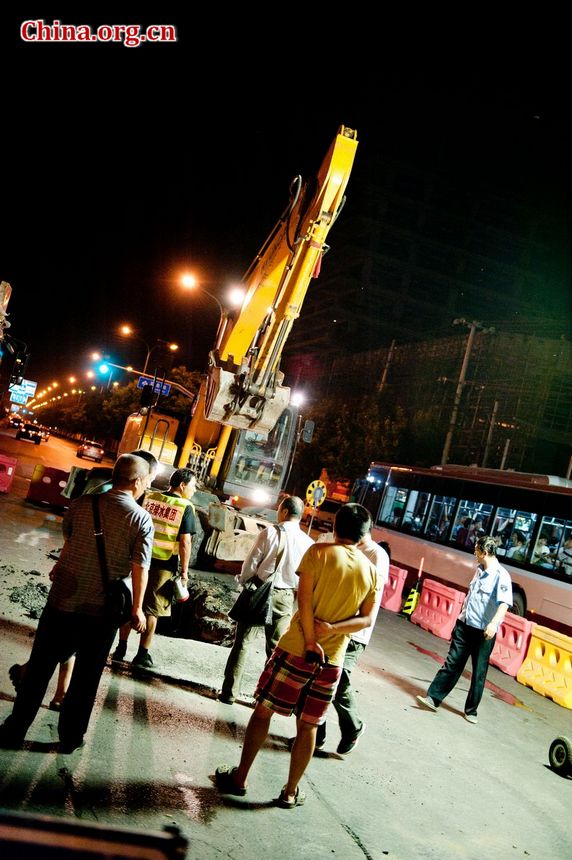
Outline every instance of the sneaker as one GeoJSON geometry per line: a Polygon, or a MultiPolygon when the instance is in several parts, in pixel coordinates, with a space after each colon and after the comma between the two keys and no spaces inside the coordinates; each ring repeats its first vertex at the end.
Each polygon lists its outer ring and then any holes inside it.
{"type": "Polygon", "coordinates": [[[138,653],[131,662],[131,665],[135,667],[140,668],[148,669],[152,668],[154,664],[151,656],[149,653],[143,654],[138,653]]]}
{"type": "Polygon", "coordinates": [[[221,693],[220,692],[217,696],[217,701],[218,701],[224,704],[230,705],[234,704],[235,700],[233,697],[229,696],[225,696],[221,693]]]}
{"type": "Polygon", "coordinates": [[[434,712],[438,711],[437,710],[437,706],[432,699],[428,696],[423,697],[419,695],[416,697],[416,701],[423,706],[434,712]]]}
{"type": "Polygon", "coordinates": [[[84,738],[73,741],[60,741],[58,751],[61,754],[67,755],[71,754],[75,751],[84,747],[85,743],[84,738]]]}
{"type": "Polygon", "coordinates": [[[127,644],[120,641],[112,655],[110,659],[114,662],[121,662],[125,660],[127,648],[127,644]]]}
{"type": "Polygon", "coordinates": [[[467,721],[472,724],[477,724],[478,720],[477,715],[473,714],[469,714],[465,713],[464,716],[467,721]]]}
{"type": "Polygon", "coordinates": [[[359,739],[363,734],[366,727],[365,723],[362,723],[360,730],[349,740],[345,740],[342,738],[337,748],[337,753],[340,755],[345,755],[353,751],[356,747],[359,741],[359,739]]]}

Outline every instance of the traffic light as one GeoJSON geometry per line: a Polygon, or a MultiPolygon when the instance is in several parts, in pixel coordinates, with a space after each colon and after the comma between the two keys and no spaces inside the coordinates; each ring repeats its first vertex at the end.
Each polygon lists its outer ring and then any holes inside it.
{"type": "Polygon", "coordinates": [[[10,376],[9,385],[22,385],[26,368],[29,360],[30,354],[26,352],[22,353],[18,352],[16,355],[10,376]]]}

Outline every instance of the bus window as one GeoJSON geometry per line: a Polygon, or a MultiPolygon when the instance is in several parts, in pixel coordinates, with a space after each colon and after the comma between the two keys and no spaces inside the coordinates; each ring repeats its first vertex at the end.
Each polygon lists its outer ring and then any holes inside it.
{"type": "MultiPolygon", "coordinates": [[[[561,571],[562,567],[560,563],[565,557],[560,558],[560,552],[564,545],[566,537],[571,538],[570,524],[564,520],[550,516],[544,516],[541,521],[539,532],[530,561],[532,565],[545,569],[561,571]]],[[[570,559],[572,563],[572,553],[570,559]]]]}
{"type": "Polygon", "coordinates": [[[562,523],[562,530],[560,544],[554,551],[555,568],[557,572],[565,577],[572,577],[572,521],[555,520],[556,523],[562,523]]]}
{"type": "Polygon", "coordinates": [[[401,526],[402,530],[413,533],[417,533],[421,531],[427,510],[430,497],[429,493],[410,490],[407,500],[401,526]]]}
{"type": "Polygon", "coordinates": [[[474,549],[477,538],[487,533],[489,523],[492,512],[492,505],[466,500],[461,500],[453,528],[452,537],[452,542],[459,546],[469,549],[474,549]]]}
{"type": "Polygon", "coordinates": [[[429,511],[426,528],[426,533],[429,538],[439,541],[447,538],[457,500],[453,497],[434,495],[429,511]]]}
{"type": "Polygon", "coordinates": [[[497,555],[513,559],[517,561],[525,561],[530,547],[530,539],[536,523],[537,515],[532,513],[511,509],[498,507],[491,535],[496,538],[498,546],[497,555]]]}
{"type": "Polygon", "coordinates": [[[391,486],[387,488],[382,507],[377,521],[386,524],[393,525],[398,527],[401,523],[409,490],[391,486]]]}

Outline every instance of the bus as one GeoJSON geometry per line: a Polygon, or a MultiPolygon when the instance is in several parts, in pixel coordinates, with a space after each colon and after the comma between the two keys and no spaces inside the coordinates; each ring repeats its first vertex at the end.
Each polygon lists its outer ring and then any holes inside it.
{"type": "Polygon", "coordinates": [[[513,584],[514,613],[572,637],[572,481],[557,477],[453,465],[418,468],[372,461],[366,476],[355,481],[352,493],[353,500],[364,505],[372,514],[374,539],[388,541],[393,564],[408,570],[404,594],[418,577],[427,577],[466,592],[475,570],[474,545],[478,536],[489,535],[496,539],[498,560],[510,573],[513,584]]]}

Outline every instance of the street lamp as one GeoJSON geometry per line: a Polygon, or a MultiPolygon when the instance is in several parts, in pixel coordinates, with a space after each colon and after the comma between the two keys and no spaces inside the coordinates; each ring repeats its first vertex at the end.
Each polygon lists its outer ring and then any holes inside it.
{"type": "Polygon", "coordinates": [[[125,324],[118,329],[122,335],[140,340],[146,346],[146,356],[143,369],[143,373],[146,373],[152,352],[159,346],[165,346],[172,352],[176,352],[179,348],[178,344],[167,341],[157,337],[153,346],[150,346],[145,339],[140,336],[133,328],[125,324]]]}
{"type": "MultiPolygon", "coordinates": [[[[212,293],[204,287],[199,284],[197,278],[193,275],[189,273],[184,273],[181,278],[181,285],[186,289],[192,290],[196,289],[210,297],[218,306],[221,318],[227,314],[226,310],[219,299],[212,293]]],[[[235,286],[229,289],[225,297],[227,303],[231,308],[235,308],[241,306],[244,298],[244,288],[235,286]]]]}

